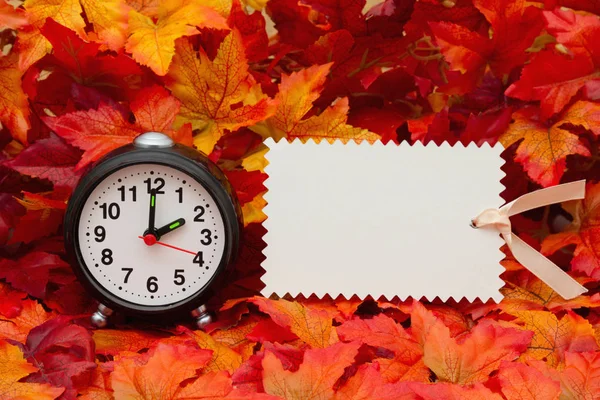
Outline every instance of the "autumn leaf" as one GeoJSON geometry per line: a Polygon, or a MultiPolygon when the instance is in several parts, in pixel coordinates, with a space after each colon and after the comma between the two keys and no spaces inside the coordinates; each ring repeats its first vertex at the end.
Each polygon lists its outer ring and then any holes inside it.
{"type": "Polygon", "coordinates": [[[23,308],[20,314],[13,318],[9,318],[0,320],[0,338],[13,340],[24,343],[30,330],[42,324],[53,317],[53,314],[46,312],[41,304],[33,300],[24,300],[22,303],[23,308]]]}
{"type": "Polygon", "coordinates": [[[208,334],[201,331],[192,331],[182,328],[185,335],[186,335],[195,341],[201,349],[211,350],[212,356],[209,362],[205,365],[204,370],[205,372],[218,371],[227,371],[231,374],[241,365],[242,361],[241,355],[231,349],[226,345],[219,342],[208,334]]]}
{"type": "Polygon", "coordinates": [[[0,364],[0,399],[5,400],[13,400],[17,399],[22,400],[52,400],[57,398],[64,392],[63,388],[53,387],[47,384],[28,383],[18,382],[23,378],[39,370],[25,360],[21,351],[18,347],[7,343],[3,340],[0,340],[0,358],[2,361],[0,364]]]}
{"type": "Polygon", "coordinates": [[[16,30],[25,26],[28,24],[28,20],[22,8],[16,8],[12,5],[6,2],[0,2],[0,26],[7,27],[7,28],[16,30]]]}
{"type": "Polygon", "coordinates": [[[8,128],[14,138],[24,144],[28,143],[27,132],[30,127],[29,118],[29,110],[26,96],[21,86],[21,81],[22,73],[18,67],[18,54],[12,51],[10,54],[0,56],[0,122],[8,128]]]}
{"type": "Polygon", "coordinates": [[[0,314],[5,317],[9,318],[13,318],[18,316],[21,312],[23,308],[22,301],[27,295],[26,293],[12,289],[10,285],[6,283],[0,283],[0,298],[3,300],[0,303],[0,314]]]}
{"type": "Polygon", "coordinates": [[[586,129],[592,131],[595,135],[600,135],[600,104],[586,101],[578,101],[569,108],[564,114],[562,119],[564,123],[581,126],[586,129]]]}
{"type": "Polygon", "coordinates": [[[10,260],[0,260],[0,277],[4,279],[17,289],[22,290],[35,297],[44,298],[46,294],[46,287],[50,278],[50,274],[51,270],[59,268],[69,268],[68,264],[55,255],[43,252],[30,252],[16,261],[10,260]]]}
{"type": "Polygon", "coordinates": [[[167,337],[167,334],[164,333],[145,330],[127,330],[105,329],[98,329],[93,331],[93,339],[95,343],[96,352],[99,354],[104,354],[117,355],[122,352],[138,352],[144,349],[149,348],[161,338],[167,337]]]}
{"type": "Polygon", "coordinates": [[[445,383],[437,383],[433,384],[414,384],[410,385],[411,389],[419,396],[418,399],[429,400],[436,400],[440,399],[451,400],[502,400],[502,396],[496,393],[494,393],[483,385],[479,383],[472,386],[463,386],[455,384],[445,383]]]}
{"type": "Polygon", "coordinates": [[[55,135],[52,135],[48,138],[37,141],[20,153],[16,158],[4,163],[8,167],[22,174],[51,181],[56,187],[60,187],[64,186],[73,189],[81,176],[81,171],[75,171],[75,166],[79,161],[81,157],[81,152],[66,143],[55,135]]]}
{"type": "Polygon", "coordinates": [[[222,42],[214,60],[210,60],[202,48],[196,53],[188,40],[177,41],[177,52],[170,71],[168,86],[182,104],[180,115],[202,131],[194,140],[195,147],[209,155],[218,140],[228,132],[232,132],[242,127],[249,126],[270,116],[274,109],[272,100],[262,93],[260,86],[249,73],[241,35],[237,30],[233,30],[222,42]]]}
{"type": "Polygon", "coordinates": [[[297,302],[292,302],[285,300],[271,300],[264,298],[256,297],[249,301],[258,306],[261,311],[270,315],[274,322],[281,326],[287,327],[304,342],[315,348],[324,348],[338,342],[338,337],[335,329],[332,325],[333,315],[324,310],[319,310],[308,308],[297,302]]]}
{"type": "Polygon", "coordinates": [[[562,392],[561,399],[594,399],[600,391],[600,353],[596,352],[567,352],[565,355],[565,368],[560,373],[560,377],[562,392]]]}
{"type": "Polygon", "coordinates": [[[181,128],[179,132],[169,129],[175,117],[174,111],[178,109],[179,103],[164,89],[156,86],[140,91],[136,100],[131,103],[131,110],[137,119],[137,123],[131,123],[121,111],[105,104],[101,104],[97,110],[78,111],[66,114],[59,117],[45,117],[44,122],[69,143],[84,150],[83,156],[75,168],[80,169],[88,164],[97,160],[112,150],[130,143],[141,133],[157,130],[167,134],[185,143],[189,143],[189,134],[181,136],[180,131],[185,132],[185,126],[181,128]]]}
{"type": "Polygon", "coordinates": [[[356,128],[346,124],[349,107],[347,98],[340,99],[321,113],[305,119],[304,118],[313,107],[313,103],[319,96],[331,67],[331,63],[318,66],[313,66],[288,76],[284,75],[275,99],[277,106],[275,114],[264,123],[259,124],[252,129],[266,137],[272,137],[277,141],[283,138],[292,139],[296,137],[307,138],[311,137],[315,138],[340,139],[347,141],[353,139],[363,139],[371,141],[378,140],[379,136],[361,128],[356,128]]]}
{"type": "Polygon", "coordinates": [[[345,368],[353,363],[359,347],[358,343],[337,343],[323,349],[310,349],[305,352],[304,359],[298,370],[294,372],[285,370],[280,360],[270,352],[266,352],[262,364],[264,370],[263,383],[266,393],[282,397],[289,400],[300,399],[305,400],[331,398],[333,394],[333,385],[343,373],[345,368]]]}
{"type": "Polygon", "coordinates": [[[491,320],[482,320],[468,333],[452,338],[449,330],[445,325],[422,306],[416,306],[413,312],[421,321],[427,321],[424,325],[419,324],[415,333],[423,344],[424,362],[436,375],[442,381],[463,384],[470,384],[478,382],[485,382],[491,372],[495,371],[503,360],[510,361],[515,359],[526,350],[532,336],[530,332],[521,331],[517,328],[505,327],[491,320]]]}
{"type": "Polygon", "coordinates": [[[85,12],[88,21],[92,24],[100,42],[106,44],[108,48],[115,51],[119,50],[124,47],[126,35],[128,18],[127,17],[128,6],[124,0],[105,0],[101,1],[95,0],[80,0],[85,12]]]}
{"type": "Polygon", "coordinates": [[[196,27],[205,27],[217,29],[228,29],[227,24],[224,18],[211,8],[200,5],[191,0],[175,0],[177,1],[161,2],[158,8],[157,18],[156,22],[149,17],[134,10],[130,10],[129,17],[128,37],[126,45],[126,50],[131,53],[133,58],[141,64],[150,67],[157,75],[164,76],[168,71],[175,52],[175,43],[176,39],[186,36],[194,35],[199,33],[196,27]]]}
{"type": "Polygon", "coordinates": [[[545,187],[557,184],[560,180],[565,170],[567,156],[575,154],[590,156],[590,151],[580,140],[577,135],[561,127],[563,120],[550,126],[538,120],[531,109],[513,112],[513,122],[499,140],[506,147],[519,142],[516,152],[515,161],[521,163],[531,179],[545,187]]]}
{"type": "Polygon", "coordinates": [[[350,378],[339,390],[337,390],[333,399],[338,400],[368,400],[372,399],[385,400],[411,400],[415,399],[415,395],[413,391],[407,383],[391,384],[386,382],[380,372],[378,364],[374,363],[372,364],[364,364],[359,367],[355,375],[350,378]]]}
{"type": "Polygon", "coordinates": [[[584,200],[572,203],[569,209],[574,219],[572,223],[562,232],[550,235],[542,242],[542,252],[546,254],[552,254],[560,249],[572,244],[576,245],[573,259],[571,263],[573,270],[582,272],[594,279],[600,279],[600,260],[598,256],[600,249],[600,184],[588,184],[586,187],[586,196],[584,200]]]}
{"type": "Polygon", "coordinates": [[[525,354],[535,359],[541,360],[545,359],[551,366],[556,367],[559,363],[564,361],[564,352],[573,351],[581,352],[598,350],[598,346],[595,340],[593,328],[587,321],[572,312],[568,312],[559,320],[555,315],[550,312],[544,311],[519,311],[514,313],[518,320],[524,324],[524,329],[534,333],[533,337],[525,354]]]}
{"type": "Polygon", "coordinates": [[[545,376],[540,372],[534,368],[520,363],[513,363],[505,362],[501,364],[498,375],[498,379],[500,383],[502,392],[507,399],[538,400],[556,400],[561,392],[559,383],[545,376]]]}
{"type": "Polygon", "coordinates": [[[26,214],[19,218],[19,223],[16,227],[8,243],[30,243],[41,238],[54,234],[61,225],[66,207],[66,199],[69,193],[68,191],[55,189],[53,193],[37,194],[25,192],[22,199],[16,199],[26,210],[26,214]],[[36,228],[35,230],[30,229],[31,224],[35,224],[36,228]]]}
{"type": "Polygon", "coordinates": [[[179,383],[198,376],[196,372],[207,364],[211,358],[211,351],[199,349],[194,345],[184,343],[174,344],[159,344],[145,355],[122,356],[115,360],[114,371],[111,375],[111,382],[113,390],[125,398],[136,398],[177,399],[182,389],[179,383]]]}

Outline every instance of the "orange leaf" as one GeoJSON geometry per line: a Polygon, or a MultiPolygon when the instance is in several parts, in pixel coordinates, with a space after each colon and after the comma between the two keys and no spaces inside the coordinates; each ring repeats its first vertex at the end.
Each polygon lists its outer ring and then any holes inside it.
{"type": "Polygon", "coordinates": [[[363,364],[358,369],[357,373],[348,380],[335,394],[334,400],[369,400],[373,399],[382,400],[411,400],[415,399],[415,395],[407,383],[394,384],[390,384],[385,381],[380,373],[376,364],[363,364]]]}
{"type": "MultiPolygon", "coordinates": [[[[219,372],[210,372],[201,376],[196,380],[190,384],[186,385],[175,397],[167,399],[178,400],[224,399],[239,400],[278,400],[278,398],[262,393],[249,392],[235,388],[233,388],[232,380],[224,370],[219,372]]],[[[160,397],[160,400],[168,398],[160,397]]]]}
{"type": "Polygon", "coordinates": [[[115,51],[119,50],[124,46],[127,28],[127,17],[128,7],[124,0],[80,0],[85,12],[87,19],[94,27],[95,32],[98,33],[99,41],[106,44],[109,49],[115,51]]]}
{"type": "Polygon", "coordinates": [[[503,360],[512,361],[526,350],[532,336],[530,332],[521,331],[516,328],[506,328],[491,320],[482,320],[468,333],[452,339],[449,329],[429,311],[422,306],[414,308],[413,315],[417,315],[421,320],[430,321],[424,327],[429,328],[424,332],[416,332],[417,336],[423,338],[424,362],[436,375],[441,381],[445,381],[462,384],[468,384],[487,381],[490,374],[497,369],[503,360]]]}
{"type": "Polygon", "coordinates": [[[123,351],[136,352],[150,347],[160,339],[166,337],[167,334],[145,330],[127,330],[105,329],[97,329],[92,332],[93,338],[95,345],[96,352],[100,354],[108,354],[115,355],[123,351]]]}
{"type": "Polygon", "coordinates": [[[10,4],[4,1],[0,2],[0,26],[15,30],[23,27],[27,25],[28,21],[23,9],[17,8],[10,4]]]}
{"type": "Polygon", "coordinates": [[[393,351],[395,356],[392,360],[384,359],[378,360],[382,367],[382,373],[388,381],[393,382],[400,380],[429,380],[429,369],[422,364],[423,350],[420,344],[397,323],[393,319],[381,314],[370,319],[356,319],[345,322],[336,329],[340,337],[343,341],[358,341],[371,346],[384,348],[393,351]]]}
{"type": "Polygon", "coordinates": [[[242,358],[240,354],[229,348],[229,346],[217,341],[208,334],[202,331],[190,331],[186,329],[184,333],[196,341],[196,342],[200,348],[210,350],[212,351],[212,357],[203,370],[207,372],[216,371],[226,371],[232,374],[242,363],[242,358]]]}
{"type": "Polygon", "coordinates": [[[586,185],[586,196],[584,200],[575,202],[568,203],[568,210],[572,215],[574,220],[563,232],[550,235],[542,242],[542,252],[545,254],[551,254],[568,245],[575,244],[574,258],[571,262],[573,270],[582,272],[594,279],[600,279],[600,228],[600,184],[590,184],[586,185]]]}
{"type": "Polygon", "coordinates": [[[565,360],[566,367],[560,374],[562,392],[561,399],[578,400],[597,399],[600,392],[600,353],[596,352],[590,352],[586,353],[565,353],[565,360]]]}
{"type": "Polygon", "coordinates": [[[176,1],[161,2],[158,8],[158,16],[156,22],[151,18],[134,10],[130,10],[129,17],[128,39],[126,45],[126,50],[132,53],[132,57],[138,62],[149,67],[158,75],[162,76],[167,73],[175,52],[175,39],[200,33],[196,27],[205,27],[219,29],[228,29],[226,20],[213,9],[205,6],[201,6],[192,0],[174,0],[176,1]]]}
{"type": "Polygon", "coordinates": [[[564,123],[568,123],[581,126],[597,135],[600,135],[600,104],[586,101],[578,101],[570,107],[563,116],[562,121],[564,123]]]}
{"type": "Polygon", "coordinates": [[[272,352],[266,350],[262,365],[264,370],[263,375],[263,384],[266,393],[282,397],[288,400],[307,400],[328,399],[334,396],[333,386],[343,373],[345,368],[351,365],[358,352],[359,343],[338,343],[323,349],[310,349],[305,352],[303,361],[298,370],[294,372],[284,370],[282,363],[272,352]]]}
{"type": "Polygon", "coordinates": [[[26,96],[21,86],[21,80],[22,74],[17,65],[18,61],[18,53],[12,52],[8,55],[4,56],[0,56],[0,121],[11,133],[14,138],[23,144],[27,144],[27,132],[30,127],[29,120],[29,107],[26,96]]]}
{"type": "Polygon", "coordinates": [[[17,317],[11,318],[4,318],[0,320],[0,338],[4,338],[13,340],[24,343],[30,330],[42,324],[53,317],[54,315],[45,311],[42,305],[33,300],[25,300],[22,302],[23,308],[21,312],[17,317]]]}
{"type": "Polygon", "coordinates": [[[568,155],[577,154],[590,157],[590,151],[580,140],[578,136],[560,127],[565,121],[561,121],[549,127],[539,121],[535,115],[529,110],[520,110],[513,113],[513,122],[499,140],[506,147],[520,141],[516,154],[515,160],[523,165],[530,178],[544,187],[558,184],[566,168],[566,159],[568,155]]]}
{"type": "Polygon", "coordinates": [[[173,399],[184,398],[180,396],[182,389],[181,382],[197,376],[197,370],[205,366],[211,358],[211,351],[198,349],[195,345],[187,343],[170,344],[158,343],[159,344],[146,355],[124,356],[115,360],[114,371],[111,376],[112,389],[122,398],[143,399],[173,399]]]}
{"type": "Polygon", "coordinates": [[[418,396],[418,400],[438,400],[442,399],[447,400],[502,400],[502,397],[498,394],[492,392],[481,384],[476,384],[472,386],[463,386],[447,383],[437,383],[433,384],[415,384],[409,385],[418,396]]]}
{"type": "Polygon", "coordinates": [[[498,377],[503,393],[507,399],[534,400],[557,400],[560,393],[560,384],[552,379],[545,376],[535,368],[516,362],[512,363],[504,362],[501,366],[499,372],[498,377]]]}
{"type": "Polygon", "coordinates": [[[598,349],[594,334],[594,330],[587,320],[570,311],[559,320],[555,315],[550,312],[544,311],[520,311],[513,314],[524,324],[524,328],[535,333],[525,354],[535,359],[539,360],[546,359],[551,366],[556,367],[560,362],[564,361],[564,353],[567,351],[593,351],[598,349]]]}
{"type": "Polygon", "coordinates": [[[242,127],[249,126],[270,116],[274,112],[273,101],[263,94],[260,86],[248,72],[248,67],[241,35],[236,29],[225,37],[218,50],[216,57],[211,61],[201,47],[197,54],[190,43],[186,40],[177,41],[177,50],[169,75],[169,87],[173,93],[182,103],[181,116],[192,122],[194,128],[202,129],[202,133],[193,140],[196,147],[207,154],[211,152],[218,140],[227,132],[232,132],[242,127]]]}
{"type": "Polygon", "coordinates": [[[372,141],[379,140],[379,136],[364,129],[353,127],[347,124],[348,102],[347,98],[340,99],[320,114],[303,119],[313,107],[313,102],[319,97],[324,85],[332,64],[316,65],[288,75],[282,75],[279,91],[275,98],[277,105],[275,114],[264,123],[252,129],[265,136],[272,137],[277,141],[283,137],[292,138],[297,137],[306,138],[310,137],[348,140],[353,139],[364,139],[372,141]]]}
{"type": "Polygon", "coordinates": [[[34,372],[39,370],[25,360],[21,351],[17,346],[11,345],[0,339],[0,380],[0,400],[52,400],[63,394],[64,388],[53,387],[47,384],[29,383],[19,382],[19,380],[34,372]]]}
{"type": "Polygon", "coordinates": [[[98,363],[97,368],[92,371],[92,376],[90,385],[79,391],[79,395],[78,400],[114,400],[113,390],[110,386],[110,375],[112,368],[107,366],[109,363],[98,363]]]}
{"type": "Polygon", "coordinates": [[[308,308],[297,302],[292,302],[285,300],[272,300],[259,297],[248,300],[258,306],[261,311],[270,315],[274,322],[283,327],[287,327],[303,341],[314,348],[324,348],[338,342],[338,337],[335,329],[332,325],[332,321],[335,316],[325,310],[319,310],[308,308]]]}

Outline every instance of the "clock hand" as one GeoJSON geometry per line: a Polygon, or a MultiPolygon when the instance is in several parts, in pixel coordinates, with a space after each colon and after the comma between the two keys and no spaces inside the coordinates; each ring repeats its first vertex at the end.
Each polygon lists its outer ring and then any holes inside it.
{"type": "Polygon", "coordinates": [[[146,233],[150,233],[153,234],[155,233],[155,222],[156,200],[156,191],[157,190],[153,189],[150,192],[150,197],[149,216],[148,227],[146,233]]]}
{"type": "Polygon", "coordinates": [[[163,242],[157,241],[154,235],[150,234],[148,234],[144,236],[138,236],[138,238],[143,239],[146,244],[150,246],[156,244],[183,252],[194,255],[198,254],[195,252],[177,247],[163,242]]]}
{"type": "Polygon", "coordinates": [[[185,224],[185,220],[184,218],[180,218],[156,230],[156,236],[157,234],[159,240],[163,235],[164,235],[173,231],[179,228],[185,224]]]}

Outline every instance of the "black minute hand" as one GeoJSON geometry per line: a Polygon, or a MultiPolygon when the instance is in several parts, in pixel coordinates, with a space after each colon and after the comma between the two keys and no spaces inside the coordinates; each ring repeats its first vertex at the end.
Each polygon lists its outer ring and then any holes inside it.
{"type": "Polygon", "coordinates": [[[153,234],[154,234],[155,229],[155,225],[156,195],[156,190],[152,189],[150,192],[150,199],[149,216],[148,227],[147,232],[153,234]]]}
{"type": "Polygon", "coordinates": [[[185,224],[185,219],[181,218],[178,219],[158,229],[156,232],[159,238],[162,236],[179,228],[185,224]]]}

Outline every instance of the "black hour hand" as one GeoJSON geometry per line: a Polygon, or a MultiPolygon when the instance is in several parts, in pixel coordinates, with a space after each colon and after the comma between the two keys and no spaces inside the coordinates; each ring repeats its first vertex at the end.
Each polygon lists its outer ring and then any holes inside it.
{"type": "Polygon", "coordinates": [[[185,224],[185,219],[181,218],[180,218],[176,220],[158,229],[157,228],[156,234],[160,237],[175,230],[179,228],[185,224]]]}

